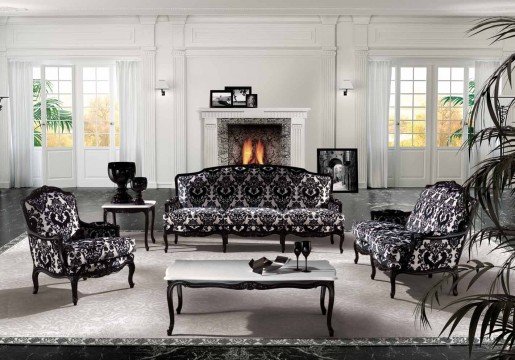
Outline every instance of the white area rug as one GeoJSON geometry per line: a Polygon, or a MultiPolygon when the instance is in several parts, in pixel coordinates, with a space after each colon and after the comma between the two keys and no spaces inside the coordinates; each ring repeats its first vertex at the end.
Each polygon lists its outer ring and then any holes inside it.
{"type": "MultiPolygon", "coordinates": [[[[279,240],[274,237],[262,239],[245,239],[229,238],[228,253],[221,253],[221,237],[203,238],[179,238],[179,245],[171,245],[168,254],[164,254],[161,233],[156,231],[157,244],[151,244],[148,252],[144,250],[142,233],[130,233],[137,241],[135,287],[130,289],[127,282],[128,268],[109,276],[79,282],[79,299],[77,307],[72,304],[70,283],[65,279],[54,279],[40,273],[40,286],[38,295],[33,295],[31,278],[32,262],[26,238],[0,255],[0,337],[121,338],[165,338],[169,321],[166,297],[166,283],[163,279],[167,265],[174,259],[256,259],[262,256],[273,258],[280,253],[279,240]]],[[[182,312],[175,320],[174,338],[299,338],[322,339],[328,337],[325,317],[321,314],[319,304],[319,289],[304,290],[289,289],[242,291],[223,289],[197,289],[183,288],[184,302],[182,312]]],[[[338,276],[333,316],[334,338],[393,338],[436,337],[449,317],[449,310],[431,312],[432,329],[422,329],[414,315],[415,306],[426,290],[441,275],[435,275],[432,280],[424,276],[398,275],[396,299],[389,298],[390,285],[388,276],[378,271],[376,280],[370,280],[369,258],[361,257],[358,265],[353,264],[352,235],[347,234],[342,255],[337,244],[331,245],[328,238],[313,239],[313,251],[309,259],[327,259],[336,267],[338,276]]],[[[293,249],[294,236],[287,239],[287,252],[294,260],[293,249]]],[[[454,336],[465,336],[467,332],[465,326],[459,326],[454,336]]],[[[456,298],[449,294],[440,298],[444,304],[456,298]]],[[[465,293],[463,283],[460,287],[460,296],[465,293]]],[[[465,253],[462,260],[467,261],[465,253]]]]}

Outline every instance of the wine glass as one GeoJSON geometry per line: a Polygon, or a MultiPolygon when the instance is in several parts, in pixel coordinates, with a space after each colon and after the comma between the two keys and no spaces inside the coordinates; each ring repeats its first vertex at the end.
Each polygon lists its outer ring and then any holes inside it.
{"type": "Polygon", "coordinates": [[[299,269],[299,257],[302,251],[302,242],[298,241],[299,242],[295,242],[294,251],[295,256],[296,254],[297,261],[297,265],[295,271],[301,271],[301,269],[299,269]]]}
{"type": "Polygon", "coordinates": [[[305,258],[305,269],[301,271],[304,272],[310,272],[310,270],[308,270],[307,261],[307,259],[311,251],[311,242],[309,241],[302,241],[302,253],[305,258]]]}

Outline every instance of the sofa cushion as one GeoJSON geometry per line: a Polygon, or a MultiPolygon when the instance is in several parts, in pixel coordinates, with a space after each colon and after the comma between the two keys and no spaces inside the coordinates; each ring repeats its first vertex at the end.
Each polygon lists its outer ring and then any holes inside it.
{"type": "Polygon", "coordinates": [[[468,221],[468,216],[466,200],[466,194],[463,187],[454,182],[439,182],[423,190],[406,224],[406,229],[415,233],[428,234],[438,236],[457,232],[461,230],[468,221]]]}
{"type": "Polygon", "coordinates": [[[282,230],[283,226],[283,220],[282,213],[277,210],[269,208],[261,208],[251,207],[249,208],[238,208],[230,209],[226,212],[225,223],[231,231],[256,231],[261,232],[266,231],[270,232],[282,230]]]}
{"type": "Polygon", "coordinates": [[[215,208],[191,207],[193,208],[183,208],[175,210],[169,213],[165,213],[163,217],[168,230],[170,227],[175,231],[182,231],[186,232],[191,230],[196,231],[208,232],[213,231],[224,225],[225,212],[221,209],[215,208]]]}
{"type": "Polygon", "coordinates": [[[65,259],[70,267],[78,267],[82,265],[97,263],[111,259],[128,255],[135,251],[135,240],[128,237],[103,237],[105,238],[84,239],[67,243],[64,247],[64,251],[65,259]]]}
{"type": "Polygon", "coordinates": [[[355,242],[363,251],[370,252],[371,243],[376,233],[380,231],[397,230],[405,230],[405,226],[393,223],[377,221],[363,221],[353,225],[352,231],[355,236],[355,242]]]}
{"type": "Polygon", "coordinates": [[[306,232],[339,232],[343,233],[345,216],[337,211],[321,208],[297,208],[295,209],[286,210],[283,214],[285,227],[289,231],[297,232],[301,233],[306,232]]]}
{"type": "Polygon", "coordinates": [[[384,268],[391,269],[393,268],[398,269],[406,267],[410,256],[411,251],[414,245],[413,236],[414,234],[408,231],[401,229],[384,229],[376,231],[371,238],[370,247],[373,256],[380,264],[384,268]]]}

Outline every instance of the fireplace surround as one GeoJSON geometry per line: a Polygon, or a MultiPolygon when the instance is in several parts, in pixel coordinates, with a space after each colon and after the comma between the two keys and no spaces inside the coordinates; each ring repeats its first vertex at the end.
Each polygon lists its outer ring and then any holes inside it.
{"type": "Polygon", "coordinates": [[[241,152],[243,142],[249,138],[253,140],[255,145],[258,140],[264,141],[266,154],[265,159],[268,164],[305,167],[305,120],[310,109],[304,108],[243,108],[211,109],[204,108],[199,110],[203,126],[203,167],[209,167],[223,165],[238,165],[242,163],[241,152]]]}

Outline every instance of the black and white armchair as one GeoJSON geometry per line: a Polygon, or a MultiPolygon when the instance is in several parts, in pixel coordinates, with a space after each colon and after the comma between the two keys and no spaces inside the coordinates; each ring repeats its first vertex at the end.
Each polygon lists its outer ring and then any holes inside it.
{"type": "Polygon", "coordinates": [[[371,279],[375,278],[376,268],[390,273],[391,289],[390,297],[395,297],[395,277],[401,273],[410,274],[425,274],[431,277],[433,273],[448,272],[453,274],[453,294],[457,295],[456,281],[458,274],[458,265],[467,233],[471,224],[476,206],[476,202],[465,192],[463,187],[452,181],[447,181],[428,186],[421,194],[412,212],[406,212],[395,210],[373,211],[371,215],[372,220],[357,223],[353,225],[355,260],[356,264],[359,259],[359,254],[369,255],[372,269],[371,279]]]}
{"type": "Polygon", "coordinates": [[[87,278],[100,277],[119,271],[127,265],[129,269],[128,281],[131,289],[134,285],[133,276],[135,269],[134,260],[135,242],[133,238],[119,236],[119,226],[101,222],[85,223],[79,219],[75,196],[56,187],[44,186],[35,190],[26,198],[21,201],[22,206],[27,225],[30,248],[34,266],[32,277],[34,287],[33,294],[37,293],[39,288],[38,277],[40,271],[54,278],[67,278],[71,281],[73,304],[77,304],[78,297],[77,292],[78,280],[87,278]]]}

